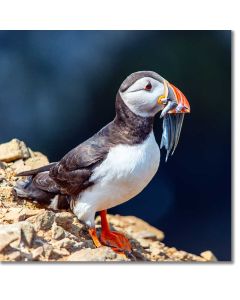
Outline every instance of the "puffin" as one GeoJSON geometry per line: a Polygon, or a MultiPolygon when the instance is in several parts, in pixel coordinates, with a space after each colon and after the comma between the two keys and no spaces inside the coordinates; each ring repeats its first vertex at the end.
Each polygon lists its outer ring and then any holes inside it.
{"type": "Polygon", "coordinates": [[[132,249],[131,243],[123,233],[111,230],[107,218],[107,210],[131,199],[137,195],[146,187],[157,172],[160,162],[160,148],[166,149],[166,162],[169,156],[174,153],[178,143],[185,114],[190,112],[190,106],[188,100],[180,90],[157,73],[152,71],[138,71],[128,76],[122,83],[117,93],[115,104],[116,115],[114,119],[94,135],[67,153],[61,160],[36,169],[20,173],[16,175],[25,177],[17,181],[14,191],[18,198],[24,198],[46,204],[51,208],[56,209],[70,208],[77,218],[86,225],[95,247],[108,246],[118,253],[131,253],[132,249]],[[154,117],[159,113],[163,123],[163,129],[160,147],[156,142],[153,130],[154,117]],[[98,211],[101,221],[101,233],[98,237],[95,226],[95,215],[98,211]]]}

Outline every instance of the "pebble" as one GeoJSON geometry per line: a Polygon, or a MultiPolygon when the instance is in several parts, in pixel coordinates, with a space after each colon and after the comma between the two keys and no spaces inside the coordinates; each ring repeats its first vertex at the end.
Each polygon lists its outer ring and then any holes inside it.
{"type": "Polygon", "coordinates": [[[4,250],[7,246],[11,244],[12,242],[17,241],[18,245],[20,242],[21,234],[20,227],[16,224],[12,224],[14,225],[0,225],[0,252],[4,250]]]}
{"type": "Polygon", "coordinates": [[[61,256],[66,256],[70,255],[70,253],[67,249],[63,248],[59,249],[54,248],[53,251],[53,253],[58,255],[61,256]]]}
{"type": "Polygon", "coordinates": [[[32,251],[32,258],[33,260],[37,260],[43,253],[44,252],[44,248],[41,246],[33,250],[32,251]]]}
{"type": "Polygon", "coordinates": [[[45,258],[49,259],[51,255],[53,250],[53,246],[47,243],[46,242],[43,246],[44,254],[45,258]]]}
{"type": "Polygon", "coordinates": [[[55,214],[51,211],[44,211],[44,212],[36,216],[29,218],[30,221],[30,218],[33,223],[36,231],[43,229],[41,230],[47,230],[51,229],[52,226],[55,218],[55,214]]]}
{"type": "Polygon", "coordinates": [[[30,155],[27,147],[26,146],[24,142],[20,141],[17,139],[12,139],[11,141],[6,143],[0,144],[0,160],[6,162],[10,162],[14,161],[18,159],[24,158],[28,158],[30,155]]]}
{"type": "Polygon", "coordinates": [[[63,228],[62,227],[55,224],[52,227],[52,238],[56,240],[60,240],[64,238],[65,236],[65,232],[63,228]]]}
{"type": "Polygon", "coordinates": [[[202,257],[208,261],[215,262],[217,261],[217,259],[215,255],[209,250],[208,250],[206,251],[205,251],[200,254],[201,256],[202,257]]]}
{"type": "Polygon", "coordinates": [[[107,247],[99,247],[101,248],[89,249],[83,249],[74,253],[69,256],[68,261],[105,261],[109,259],[116,259],[117,255],[111,248],[107,247]]]}
{"type": "Polygon", "coordinates": [[[68,250],[69,250],[73,247],[75,246],[76,242],[73,240],[68,239],[70,238],[65,238],[61,240],[55,243],[54,242],[54,247],[57,248],[64,248],[68,250]]]}
{"type": "Polygon", "coordinates": [[[33,225],[30,223],[23,221],[25,222],[19,222],[20,226],[21,226],[22,238],[30,248],[32,245],[33,240],[35,235],[35,231],[33,225]]]}
{"type": "Polygon", "coordinates": [[[19,251],[14,251],[10,253],[7,255],[7,258],[11,261],[19,261],[21,258],[21,252],[19,251]]]}
{"type": "Polygon", "coordinates": [[[74,217],[72,213],[68,212],[59,212],[61,213],[56,213],[55,218],[55,220],[56,224],[60,226],[66,230],[71,230],[74,217]]]}

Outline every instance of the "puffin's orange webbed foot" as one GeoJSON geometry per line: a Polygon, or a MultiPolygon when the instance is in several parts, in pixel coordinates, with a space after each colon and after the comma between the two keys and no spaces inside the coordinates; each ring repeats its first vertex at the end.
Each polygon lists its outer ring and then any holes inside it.
{"type": "Polygon", "coordinates": [[[128,239],[122,234],[118,232],[113,231],[105,232],[103,231],[100,238],[102,244],[109,246],[116,252],[120,254],[126,252],[126,251],[129,252],[131,251],[131,245],[128,239]]]}
{"type": "Polygon", "coordinates": [[[132,249],[129,240],[121,233],[113,231],[110,231],[109,224],[108,224],[106,216],[107,214],[106,210],[100,212],[102,231],[100,239],[102,244],[109,246],[116,252],[120,254],[125,254],[125,252],[131,252],[132,249]]]}

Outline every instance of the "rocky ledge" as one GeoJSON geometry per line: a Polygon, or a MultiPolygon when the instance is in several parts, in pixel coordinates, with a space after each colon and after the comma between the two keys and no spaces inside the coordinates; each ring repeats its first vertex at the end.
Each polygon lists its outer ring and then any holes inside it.
{"type": "MultiPolygon", "coordinates": [[[[125,233],[128,237],[132,245],[133,251],[131,255],[126,256],[117,254],[108,247],[95,248],[88,234],[87,229],[71,212],[59,210],[55,211],[26,200],[15,199],[12,189],[18,179],[15,175],[21,171],[28,170],[39,167],[48,163],[47,157],[38,152],[34,152],[26,146],[24,142],[14,139],[12,141],[0,145],[0,261],[116,261],[188,261],[201,262],[216,261],[215,257],[211,251],[205,251],[199,255],[195,255],[175,248],[167,246],[162,242],[164,238],[164,233],[140,219],[133,216],[108,215],[112,229],[125,233]]],[[[96,218],[96,228],[100,231],[99,218],[96,218]]]]}

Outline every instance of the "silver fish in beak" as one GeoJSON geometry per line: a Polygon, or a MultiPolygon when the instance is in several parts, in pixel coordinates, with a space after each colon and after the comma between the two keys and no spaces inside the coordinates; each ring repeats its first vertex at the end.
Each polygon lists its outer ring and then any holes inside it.
{"type": "Polygon", "coordinates": [[[174,151],[175,151],[179,141],[185,113],[190,113],[190,105],[187,99],[183,93],[177,88],[173,85],[166,81],[164,83],[165,90],[164,91],[164,95],[160,96],[158,100],[158,104],[163,105],[163,109],[159,118],[163,118],[163,130],[160,148],[165,148],[167,152],[165,161],[168,161],[169,154],[173,155],[174,151]]]}

